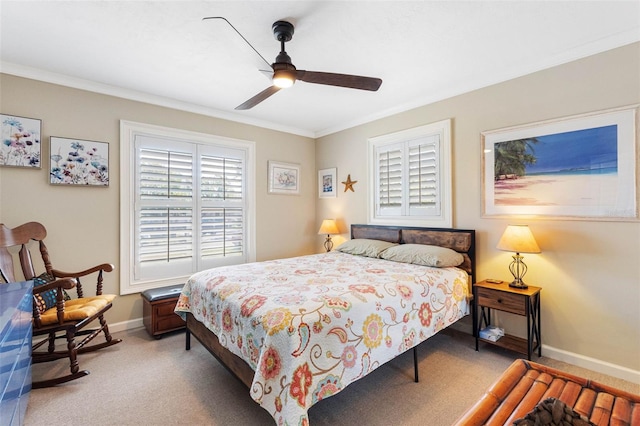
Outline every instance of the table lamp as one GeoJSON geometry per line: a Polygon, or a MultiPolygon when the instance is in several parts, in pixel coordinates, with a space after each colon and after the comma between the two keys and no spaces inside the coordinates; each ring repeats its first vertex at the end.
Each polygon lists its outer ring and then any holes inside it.
{"type": "Polygon", "coordinates": [[[508,225],[496,246],[500,250],[513,252],[517,253],[513,257],[513,261],[509,267],[510,271],[514,277],[514,281],[509,284],[510,287],[525,289],[529,287],[523,281],[523,277],[527,271],[527,267],[523,260],[523,256],[519,253],[541,253],[540,249],[527,225],[508,225]]]}
{"type": "Polygon", "coordinates": [[[340,233],[335,222],[335,220],[331,219],[325,219],[322,223],[320,228],[318,234],[327,234],[324,244],[327,253],[333,248],[333,243],[331,239],[331,235],[340,233]]]}

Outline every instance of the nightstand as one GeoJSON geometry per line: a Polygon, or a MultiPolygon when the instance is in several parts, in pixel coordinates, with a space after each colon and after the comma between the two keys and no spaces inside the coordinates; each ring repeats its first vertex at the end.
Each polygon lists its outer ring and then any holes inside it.
{"type": "Polygon", "coordinates": [[[536,349],[539,357],[541,354],[540,287],[530,286],[525,289],[511,288],[507,282],[497,283],[490,283],[485,280],[477,283],[473,287],[475,308],[475,314],[473,320],[477,352],[479,340],[527,355],[529,361],[532,354],[536,349]],[[527,339],[506,334],[496,341],[480,338],[480,330],[487,326],[491,325],[491,313],[492,309],[527,317],[527,339]]]}

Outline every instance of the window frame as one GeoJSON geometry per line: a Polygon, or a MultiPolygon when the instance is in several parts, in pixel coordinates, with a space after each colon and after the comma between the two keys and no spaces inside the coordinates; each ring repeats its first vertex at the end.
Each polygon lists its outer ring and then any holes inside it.
{"type": "MultiPolygon", "coordinates": [[[[371,187],[367,194],[368,222],[372,224],[391,225],[408,225],[430,227],[451,228],[453,224],[452,215],[452,198],[451,147],[451,119],[446,119],[437,122],[371,138],[367,142],[368,152],[367,161],[369,181],[371,182],[371,187]],[[438,166],[438,203],[440,207],[436,213],[420,215],[410,215],[408,207],[405,214],[401,211],[397,214],[381,214],[378,203],[379,169],[377,153],[381,148],[397,146],[408,151],[410,145],[417,140],[433,137],[438,136],[437,162],[438,166]]],[[[408,158],[403,159],[402,172],[408,175],[408,158]]],[[[407,191],[403,187],[402,207],[408,202],[407,191]]]]}
{"type": "MultiPolygon", "coordinates": [[[[155,288],[184,283],[192,273],[170,277],[152,278],[136,280],[134,273],[135,262],[135,249],[136,193],[135,189],[137,181],[135,162],[137,157],[135,144],[136,136],[148,136],[153,138],[174,140],[181,143],[185,142],[205,146],[207,151],[210,147],[222,149],[228,148],[245,151],[245,183],[244,187],[246,200],[244,225],[245,229],[245,253],[243,257],[245,262],[252,262],[256,260],[255,236],[255,142],[154,125],[121,120],[120,125],[120,295],[132,294],[155,288]]],[[[203,207],[202,203],[197,202],[197,209],[203,207]]],[[[198,161],[199,157],[195,156],[193,161],[198,161]]]]}

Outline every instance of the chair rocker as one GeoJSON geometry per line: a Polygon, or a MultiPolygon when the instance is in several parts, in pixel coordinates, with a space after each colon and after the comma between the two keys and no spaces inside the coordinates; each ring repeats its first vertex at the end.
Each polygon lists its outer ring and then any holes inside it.
{"type": "Polygon", "coordinates": [[[103,272],[111,272],[115,267],[111,264],[102,264],[80,272],[65,272],[52,268],[48,252],[43,240],[46,236],[46,229],[40,223],[30,222],[11,229],[0,223],[0,282],[16,282],[16,278],[13,258],[17,251],[24,280],[34,280],[33,299],[33,326],[32,363],[40,363],[65,358],[70,360],[70,374],[55,378],[31,383],[33,388],[50,387],[88,375],[89,371],[79,369],[77,354],[89,352],[120,343],[122,339],[114,339],[109,332],[108,326],[103,314],[111,307],[116,295],[102,294],[103,272]],[[36,276],[29,245],[32,240],[37,242],[46,273],[36,276]],[[97,273],[96,289],[95,296],[85,296],[81,278],[97,273]],[[57,338],[66,338],[66,350],[56,350],[55,342],[57,338]],[[106,342],[87,344],[102,332],[106,342]],[[100,327],[94,329],[84,329],[97,318],[100,327]],[[70,298],[66,292],[74,288],[78,298],[70,298]],[[36,350],[46,344],[46,350],[36,350]],[[76,336],[83,336],[77,344],[76,336]],[[37,342],[38,336],[46,336],[37,342]]]}

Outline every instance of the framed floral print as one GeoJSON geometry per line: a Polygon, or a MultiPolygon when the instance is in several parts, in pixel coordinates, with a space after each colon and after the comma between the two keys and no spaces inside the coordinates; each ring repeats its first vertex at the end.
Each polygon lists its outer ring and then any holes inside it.
{"type": "Polygon", "coordinates": [[[105,187],[109,185],[109,144],[105,142],[100,142],[51,136],[50,141],[50,184],[58,185],[100,186],[105,187]]]}
{"type": "Polygon", "coordinates": [[[42,125],[41,120],[36,119],[4,114],[0,114],[0,134],[1,138],[0,151],[0,166],[8,166],[41,169],[41,129],[42,125]]]}

